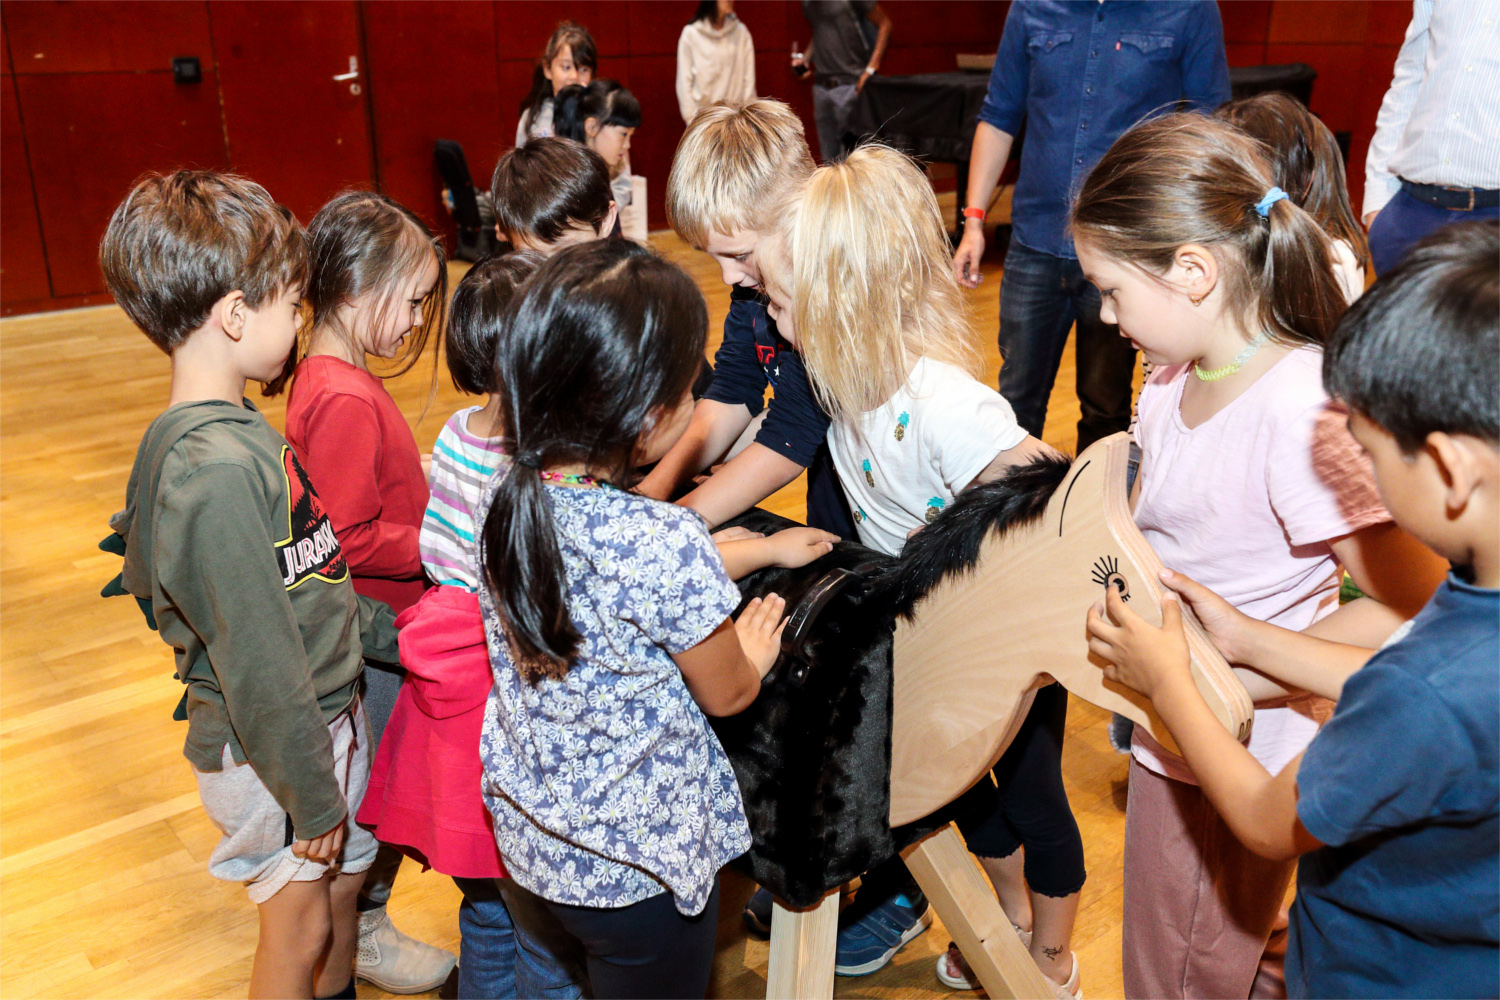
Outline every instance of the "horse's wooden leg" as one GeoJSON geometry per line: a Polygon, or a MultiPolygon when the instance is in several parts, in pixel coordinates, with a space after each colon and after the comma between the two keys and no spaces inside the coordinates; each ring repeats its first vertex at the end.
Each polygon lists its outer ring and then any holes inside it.
{"type": "Polygon", "coordinates": [[[827,1000],[832,997],[840,894],[836,889],[824,897],[821,903],[808,910],[796,911],[785,908],[779,900],[774,901],[766,995],[771,1000],[827,1000]]]}
{"type": "Polygon", "coordinates": [[[953,825],[949,825],[918,843],[905,856],[906,864],[992,1000],[1023,997],[1027,1000],[1050,1000],[1056,995],[1053,987],[1038,969],[1004,914],[993,891],[980,872],[953,825]]]}

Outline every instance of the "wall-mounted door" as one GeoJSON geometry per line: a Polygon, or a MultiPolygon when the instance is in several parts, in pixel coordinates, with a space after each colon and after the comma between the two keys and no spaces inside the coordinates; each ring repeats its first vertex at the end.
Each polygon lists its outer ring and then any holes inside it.
{"type": "Polygon", "coordinates": [[[324,201],[347,188],[373,189],[375,185],[365,55],[361,47],[358,11],[355,0],[326,0],[316,3],[271,3],[254,0],[214,0],[208,7],[220,69],[225,127],[231,168],[261,183],[306,224],[324,201]]]}

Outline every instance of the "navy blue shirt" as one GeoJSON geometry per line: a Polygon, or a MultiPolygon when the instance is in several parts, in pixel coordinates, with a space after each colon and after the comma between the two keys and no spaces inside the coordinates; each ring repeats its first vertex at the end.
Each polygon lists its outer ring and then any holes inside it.
{"type": "Polygon", "coordinates": [[[1179,101],[1210,111],[1231,97],[1220,15],[1212,0],[1078,0],[1039,2],[1019,0],[1010,6],[980,119],[1013,136],[1027,125],[1012,210],[1013,239],[1034,250],[1068,258],[1076,256],[1066,227],[1072,202],[1087,175],[1119,136],[1144,117],[1176,110],[1179,101]]]}
{"type": "Polygon", "coordinates": [[[1474,587],[1451,575],[1414,621],[1409,635],[1376,654],[1346,682],[1334,715],[1309,746],[1298,773],[1298,815],[1307,830],[1326,845],[1301,857],[1286,960],[1286,984],[1289,997],[1496,997],[1500,992],[1500,749],[1500,591],[1474,587]]]}
{"type": "Polygon", "coordinates": [[[732,291],[730,309],[725,321],[723,339],[714,359],[714,378],[702,398],[728,404],[743,404],[754,415],[761,413],[767,383],[774,388],[774,400],[754,441],[804,467],[811,465],[831,420],[817,403],[800,355],[778,333],[759,296],[752,290],[737,285],[732,291]]]}

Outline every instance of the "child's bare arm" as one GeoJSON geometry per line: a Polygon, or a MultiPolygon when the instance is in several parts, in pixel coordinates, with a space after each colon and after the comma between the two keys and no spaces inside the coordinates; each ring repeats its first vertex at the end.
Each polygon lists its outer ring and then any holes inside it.
{"type": "Polygon", "coordinates": [[[1029,435],[1013,448],[998,453],[995,457],[965,488],[971,487],[994,480],[1002,475],[1012,466],[1023,464],[1042,457],[1063,457],[1060,452],[1033,436],[1029,435]]]}
{"type": "MultiPolygon", "coordinates": [[[[1373,649],[1339,643],[1272,625],[1243,614],[1214,592],[1186,576],[1169,570],[1162,570],[1161,580],[1188,603],[1218,649],[1230,663],[1250,668],[1292,688],[1305,690],[1336,701],[1340,695],[1344,681],[1364,664],[1373,653],[1373,649]]],[[[1244,671],[1237,671],[1244,680],[1244,671]]]]}
{"type": "Polygon", "coordinates": [[[730,579],[738,580],[760,569],[771,566],[794,568],[806,565],[830,551],[838,536],[824,530],[807,527],[787,528],[770,536],[716,541],[730,579]]]}
{"type": "Polygon", "coordinates": [[[1302,827],[1297,815],[1296,773],[1301,755],[1274,777],[1218,722],[1197,689],[1190,672],[1188,648],[1178,601],[1170,596],[1163,603],[1163,627],[1154,627],[1132,611],[1111,588],[1104,606],[1091,607],[1087,619],[1090,651],[1106,660],[1105,676],[1150,697],[1207,797],[1239,839],[1257,854],[1275,860],[1292,858],[1322,845],[1302,827]]]}
{"type": "Polygon", "coordinates": [[[678,502],[701,513],[711,525],[717,525],[744,512],[791,482],[804,471],[805,467],[757,442],[752,442],[698,487],[678,502]]]}
{"type": "Polygon", "coordinates": [[[704,399],[696,403],[689,426],[678,441],[636,489],[644,495],[663,500],[669,499],[681,484],[706,468],[726,452],[750,424],[753,416],[745,405],[704,399]]]}
{"type": "Polygon", "coordinates": [[[1342,566],[1367,597],[1347,604],[1309,629],[1309,633],[1333,640],[1378,647],[1402,621],[1415,617],[1447,575],[1448,563],[1391,521],[1364,527],[1329,543],[1342,566]],[[1383,606],[1388,612],[1370,606],[1372,602],[1383,606]]]}
{"type": "Polygon", "coordinates": [[[761,679],[768,673],[778,656],[784,620],[785,601],[773,593],[764,599],[754,598],[736,621],[727,618],[710,636],[689,649],[673,656],[695,701],[707,715],[720,717],[734,715],[748,707],[759,693],[761,679]]]}

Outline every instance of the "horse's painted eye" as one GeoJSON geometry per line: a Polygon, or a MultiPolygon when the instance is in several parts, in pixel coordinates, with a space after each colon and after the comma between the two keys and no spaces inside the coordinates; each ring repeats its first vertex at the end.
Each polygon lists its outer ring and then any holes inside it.
{"type": "Polygon", "coordinates": [[[1128,582],[1119,570],[1119,560],[1111,556],[1101,556],[1092,566],[1092,578],[1095,583],[1106,588],[1113,587],[1119,592],[1122,600],[1129,601],[1130,597],[1128,582]]]}

